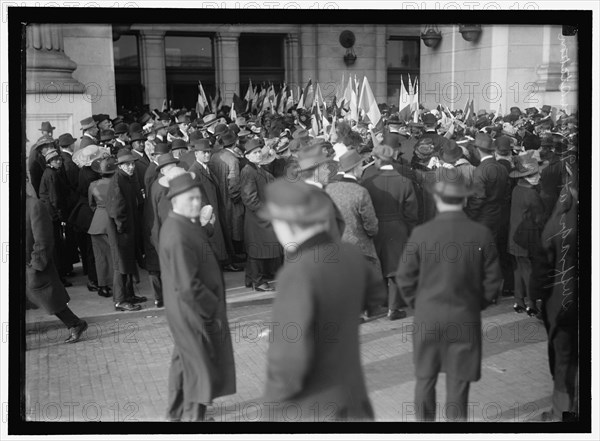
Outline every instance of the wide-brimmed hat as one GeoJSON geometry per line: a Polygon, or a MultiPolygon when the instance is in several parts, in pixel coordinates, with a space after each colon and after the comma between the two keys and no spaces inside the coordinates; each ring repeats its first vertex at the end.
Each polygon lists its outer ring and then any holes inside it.
{"type": "Polygon", "coordinates": [[[217,118],[218,117],[214,114],[208,114],[202,118],[203,127],[206,128],[214,124],[218,121],[217,118]]]}
{"type": "Polygon", "coordinates": [[[509,155],[511,152],[512,147],[511,144],[511,138],[507,136],[500,136],[494,141],[494,145],[497,153],[504,156],[509,155]]]}
{"type": "Polygon", "coordinates": [[[168,153],[160,156],[157,160],[157,164],[156,171],[160,171],[160,169],[169,164],[175,164],[179,163],[179,160],[175,158],[172,154],[173,153],[168,153]]]}
{"type": "Polygon", "coordinates": [[[175,139],[174,139],[171,145],[171,151],[177,150],[180,149],[188,149],[188,144],[185,140],[177,138],[175,139]]]}
{"type": "Polygon", "coordinates": [[[435,179],[432,181],[425,185],[425,187],[430,193],[449,198],[463,198],[467,197],[473,193],[473,189],[467,187],[461,174],[455,169],[450,169],[442,167],[435,170],[435,179]]]}
{"type": "Polygon", "coordinates": [[[265,145],[262,149],[262,158],[260,162],[260,165],[267,165],[273,162],[277,157],[277,155],[275,151],[270,147],[265,145]]]}
{"type": "Polygon", "coordinates": [[[80,121],[81,126],[81,130],[86,130],[97,126],[97,122],[95,121],[93,117],[89,117],[80,121]]]}
{"type": "Polygon", "coordinates": [[[60,155],[56,149],[49,149],[44,155],[46,163],[50,163],[53,160],[59,158],[61,158],[60,155]]]}
{"type": "Polygon", "coordinates": [[[41,127],[39,130],[42,131],[48,131],[48,132],[52,131],[57,127],[52,126],[49,121],[45,121],[47,122],[42,122],[41,127]]]}
{"type": "Polygon", "coordinates": [[[443,149],[442,156],[442,160],[447,163],[451,163],[451,164],[455,162],[463,156],[463,151],[459,145],[453,140],[449,140],[446,144],[443,149]]]}
{"type": "Polygon", "coordinates": [[[110,152],[106,149],[97,145],[93,144],[80,149],[74,153],[72,158],[74,163],[80,167],[91,166],[92,162],[96,159],[105,157],[110,155],[110,152]]]}
{"type": "Polygon", "coordinates": [[[374,147],[371,154],[375,157],[385,161],[392,161],[394,154],[394,149],[390,146],[385,144],[381,144],[374,147]]]}
{"type": "Polygon", "coordinates": [[[70,133],[66,133],[59,136],[59,146],[64,147],[70,146],[70,145],[74,144],[76,140],[74,139],[70,133]]]}
{"type": "Polygon", "coordinates": [[[353,169],[358,165],[362,163],[363,159],[359,153],[355,149],[351,149],[339,157],[339,170],[345,172],[349,171],[353,169]]]}
{"type": "Polygon", "coordinates": [[[117,169],[117,160],[113,157],[108,157],[106,158],[99,158],[93,161],[91,165],[92,170],[102,175],[111,175],[115,173],[117,169]]]}
{"type": "Polygon", "coordinates": [[[509,177],[514,178],[518,178],[533,175],[539,172],[539,166],[537,160],[529,155],[522,155],[517,157],[515,164],[516,169],[509,173],[509,177]]]}
{"type": "Polygon", "coordinates": [[[329,219],[331,203],[329,199],[325,193],[314,186],[301,182],[292,182],[284,178],[279,178],[266,186],[265,191],[265,206],[258,211],[258,217],[267,220],[282,220],[292,222],[308,223],[324,221],[329,219]]]}
{"type": "Polygon", "coordinates": [[[118,151],[117,156],[117,164],[122,164],[136,161],[139,159],[133,155],[130,150],[125,148],[118,151]]]}
{"type": "Polygon", "coordinates": [[[167,180],[168,184],[169,190],[167,194],[167,198],[170,199],[191,189],[196,187],[200,188],[201,186],[200,182],[193,177],[191,173],[186,172],[176,176],[169,180],[167,180]]]}

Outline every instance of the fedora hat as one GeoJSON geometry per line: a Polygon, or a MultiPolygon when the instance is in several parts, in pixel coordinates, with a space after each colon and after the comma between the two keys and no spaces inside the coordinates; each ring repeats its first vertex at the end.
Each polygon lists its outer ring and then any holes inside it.
{"type": "Polygon", "coordinates": [[[375,146],[372,151],[372,156],[373,156],[382,160],[387,161],[392,161],[393,159],[394,153],[394,149],[390,146],[385,144],[381,144],[376,146],[375,146]]]}
{"type": "Polygon", "coordinates": [[[442,154],[442,160],[447,163],[451,163],[451,164],[455,162],[462,157],[463,151],[457,143],[453,140],[449,140],[449,142],[444,146],[442,154]]]}
{"type": "Polygon", "coordinates": [[[167,169],[166,173],[161,176],[158,180],[159,185],[169,189],[169,181],[176,177],[181,175],[185,173],[189,173],[194,180],[196,178],[195,173],[191,172],[187,172],[184,168],[177,166],[167,169]]]}
{"type": "Polygon", "coordinates": [[[118,124],[117,124],[114,129],[114,133],[118,135],[121,134],[128,133],[129,128],[127,124],[122,122],[118,124]]]}
{"type": "Polygon", "coordinates": [[[160,156],[157,160],[157,165],[156,170],[157,172],[165,166],[169,164],[177,164],[180,162],[171,154],[173,153],[167,153],[169,154],[164,154],[160,156]]]}
{"type": "Polygon", "coordinates": [[[137,161],[138,159],[137,157],[133,156],[133,154],[126,148],[119,150],[117,154],[117,164],[122,164],[137,161]]]}
{"type": "Polygon", "coordinates": [[[511,154],[511,148],[512,150],[511,142],[511,138],[507,136],[504,135],[499,137],[494,141],[494,145],[497,153],[504,156],[511,154]]]}
{"type": "Polygon", "coordinates": [[[515,164],[516,169],[509,173],[509,177],[514,178],[518,178],[533,175],[539,172],[539,167],[538,163],[536,159],[528,155],[522,155],[517,157],[515,164]]]}
{"type": "Polygon", "coordinates": [[[213,149],[212,147],[209,139],[204,138],[202,139],[196,140],[193,145],[191,150],[196,151],[212,151],[213,149]]]}
{"type": "Polygon", "coordinates": [[[308,144],[302,147],[298,152],[298,163],[299,171],[308,171],[330,161],[323,151],[324,143],[323,139],[315,139],[308,144]]]}
{"type": "Polygon", "coordinates": [[[57,127],[52,126],[49,121],[45,121],[47,122],[42,122],[41,127],[39,130],[42,131],[48,131],[48,132],[52,131],[57,127]]]}
{"type": "Polygon", "coordinates": [[[292,222],[296,222],[307,223],[325,221],[329,218],[330,201],[325,193],[315,187],[303,182],[292,182],[284,178],[279,178],[266,186],[265,191],[265,205],[257,213],[260,218],[267,220],[282,220],[292,222]]]}
{"type": "Polygon", "coordinates": [[[486,152],[493,152],[495,149],[492,144],[493,144],[493,140],[492,139],[488,134],[479,132],[480,133],[477,133],[475,138],[474,145],[478,148],[486,152]]]}
{"type": "Polygon", "coordinates": [[[89,117],[80,121],[81,126],[81,130],[86,130],[95,127],[97,124],[93,117],[89,117]]]}
{"type": "Polygon", "coordinates": [[[464,198],[474,193],[473,190],[467,187],[461,174],[455,169],[450,169],[442,167],[435,170],[435,180],[427,184],[426,183],[426,188],[430,193],[439,195],[439,196],[451,198],[464,198]]]}
{"type": "Polygon", "coordinates": [[[70,133],[66,133],[59,136],[59,146],[64,147],[70,146],[70,145],[74,144],[76,140],[74,139],[70,133]]]}
{"type": "Polygon", "coordinates": [[[230,130],[227,130],[223,135],[221,138],[221,141],[224,147],[227,147],[232,145],[236,142],[238,138],[236,134],[230,130]]]}
{"type": "Polygon", "coordinates": [[[200,188],[201,185],[200,182],[193,177],[192,174],[186,172],[176,176],[169,180],[167,179],[169,190],[167,194],[167,198],[170,199],[193,188],[200,188]]]}
{"type": "Polygon", "coordinates": [[[111,175],[115,173],[117,169],[117,160],[113,157],[108,157],[106,158],[99,158],[93,161],[91,165],[92,170],[102,175],[111,175]]]}
{"type": "Polygon", "coordinates": [[[171,151],[182,149],[188,149],[188,144],[185,140],[177,138],[175,139],[174,139],[171,145],[171,151]]]}
{"type": "Polygon", "coordinates": [[[264,146],[264,142],[259,138],[253,138],[248,141],[244,146],[245,154],[246,155],[257,149],[259,149],[263,147],[264,146]]]}
{"type": "Polygon", "coordinates": [[[339,170],[345,172],[349,171],[353,169],[358,165],[362,163],[363,159],[360,155],[355,149],[348,150],[348,151],[339,157],[339,170]]]}
{"type": "Polygon", "coordinates": [[[113,130],[109,129],[105,129],[107,130],[101,130],[100,133],[100,140],[101,142],[105,141],[109,141],[115,138],[115,134],[113,130]]]}
{"type": "Polygon", "coordinates": [[[217,116],[214,114],[208,114],[202,118],[203,125],[205,128],[217,122],[217,116]]]}
{"type": "Polygon", "coordinates": [[[216,125],[214,129],[214,134],[215,136],[219,136],[223,135],[229,131],[228,125],[220,123],[216,125]]]}
{"type": "Polygon", "coordinates": [[[99,123],[104,121],[105,120],[110,120],[110,118],[108,114],[96,114],[98,115],[93,115],[92,117],[96,123],[99,123]]]}

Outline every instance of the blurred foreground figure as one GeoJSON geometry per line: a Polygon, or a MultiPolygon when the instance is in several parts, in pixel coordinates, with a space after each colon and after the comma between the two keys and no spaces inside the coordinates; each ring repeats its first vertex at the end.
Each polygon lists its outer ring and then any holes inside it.
{"type": "Polygon", "coordinates": [[[496,299],[500,290],[502,278],[497,251],[492,233],[487,227],[469,219],[463,211],[466,197],[471,193],[456,177],[448,179],[442,171],[442,176],[429,188],[433,194],[438,213],[434,219],[414,229],[401,257],[396,278],[399,289],[407,304],[415,309],[414,321],[413,350],[416,377],[415,402],[417,419],[421,421],[434,421],[436,416],[436,405],[435,386],[439,372],[445,372],[447,393],[445,414],[448,421],[464,421],[467,417],[467,405],[470,382],[480,380],[482,346],[481,337],[481,311],[496,299]]]}
{"type": "Polygon", "coordinates": [[[159,255],[167,320],[174,340],[174,348],[170,368],[167,418],[171,421],[204,421],[207,407],[215,398],[236,393],[235,370],[232,345],[226,312],[224,279],[218,262],[208,240],[208,235],[214,227],[215,217],[209,204],[201,209],[202,200],[199,181],[195,180],[190,173],[185,173],[168,181],[169,189],[167,196],[172,201],[172,210],[160,230],[159,243],[159,255]]]}
{"type": "Polygon", "coordinates": [[[281,178],[266,186],[266,204],[258,216],[271,222],[277,238],[287,252],[286,261],[278,276],[277,294],[273,307],[273,327],[267,358],[267,380],[262,417],[267,420],[290,421],[323,421],[374,420],[374,414],[366,389],[359,351],[359,317],[365,301],[373,308],[385,298],[385,289],[381,280],[357,247],[337,241],[330,235],[331,201],[322,190],[304,183],[293,183],[281,178]]]}

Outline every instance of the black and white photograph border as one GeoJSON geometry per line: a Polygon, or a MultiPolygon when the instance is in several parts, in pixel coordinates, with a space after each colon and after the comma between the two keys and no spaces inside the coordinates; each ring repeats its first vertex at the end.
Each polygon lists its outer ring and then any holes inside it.
{"type": "Polygon", "coordinates": [[[57,2],[1,2],[1,142],[1,179],[2,283],[1,439],[94,438],[269,439],[348,439],[478,439],[483,435],[492,439],[596,439],[599,434],[598,382],[589,369],[598,363],[597,291],[597,206],[591,202],[598,186],[596,150],[579,162],[578,146],[598,145],[598,37],[600,5],[590,2],[518,1],[475,2],[239,1],[191,2],[123,1],[57,2]],[[475,299],[482,307],[466,308],[464,299],[475,299]],[[499,168],[482,167],[489,156],[499,168]],[[233,158],[237,172],[222,157],[233,158]]]}

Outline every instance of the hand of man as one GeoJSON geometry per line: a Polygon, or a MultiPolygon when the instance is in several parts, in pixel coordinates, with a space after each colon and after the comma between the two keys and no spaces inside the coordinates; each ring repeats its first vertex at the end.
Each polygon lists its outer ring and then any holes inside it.
{"type": "Polygon", "coordinates": [[[206,205],[201,209],[200,214],[200,222],[202,226],[204,226],[210,222],[210,223],[214,224],[215,218],[215,216],[213,212],[213,207],[210,205],[206,205]]]}

